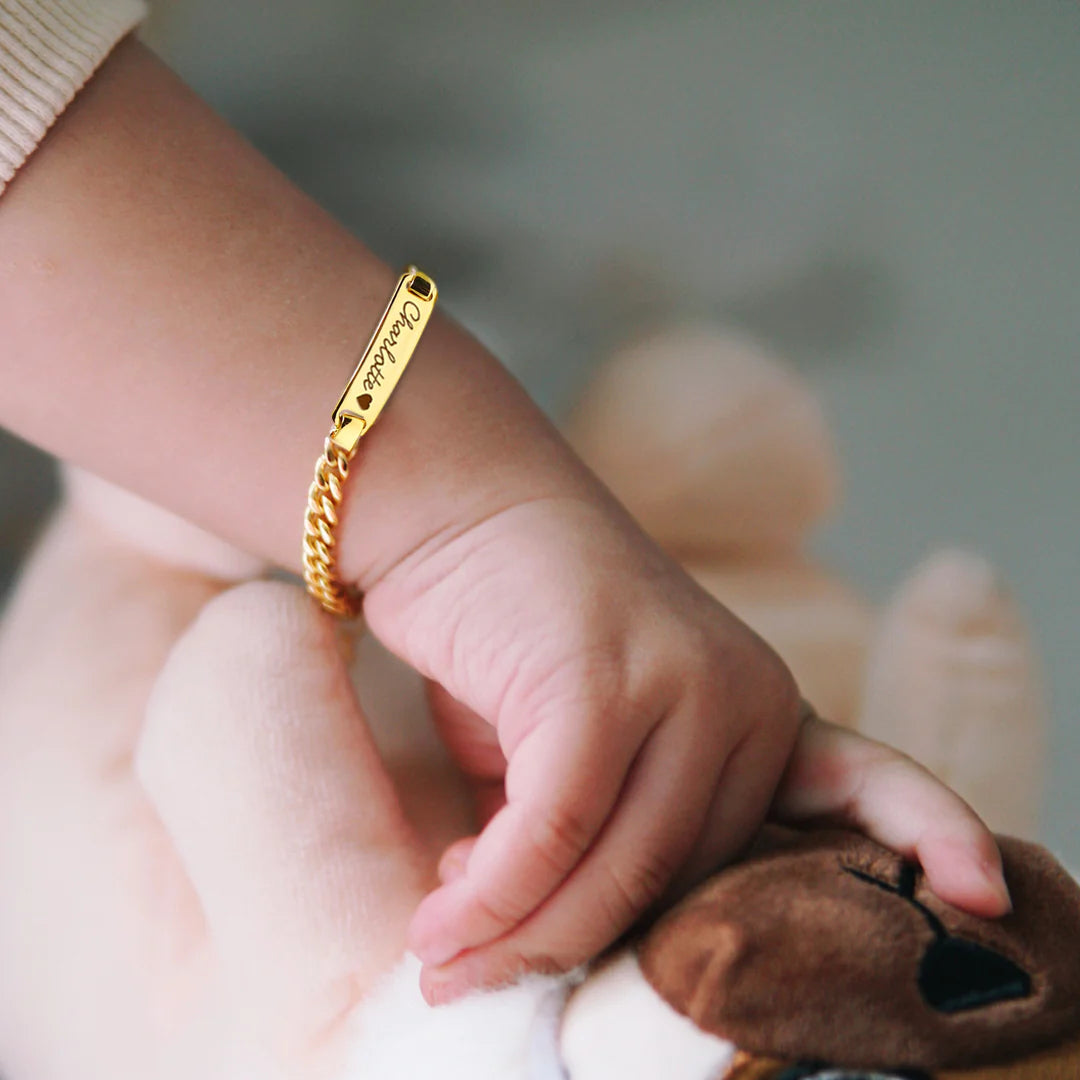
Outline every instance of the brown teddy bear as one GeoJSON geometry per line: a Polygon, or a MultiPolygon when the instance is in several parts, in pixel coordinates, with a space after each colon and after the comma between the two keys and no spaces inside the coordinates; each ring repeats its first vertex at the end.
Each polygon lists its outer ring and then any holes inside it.
{"type": "MultiPolygon", "coordinates": [[[[681,1040],[713,1044],[720,1067],[710,1072],[673,1068],[663,1074],[683,1080],[867,1080],[871,1078],[1063,1080],[1080,1076],[1080,888],[1043,848],[1005,837],[1000,841],[1016,911],[1001,921],[985,922],[945,905],[926,889],[917,868],[859,835],[830,832],[799,834],[770,828],[745,860],[718,873],[662,918],[627,954],[610,962],[575,991],[567,1004],[562,1039],[569,1080],[615,1077],[606,1065],[598,1070],[591,1062],[611,1060],[598,1034],[606,1029],[589,1014],[604,1015],[623,1002],[628,1013],[642,1013],[648,998],[634,982],[643,978],[655,994],[652,1010],[672,1009],[693,1024],[680,1031],[681,1040]]],[[[666,1051],[673,1067],[680,1058],[679,1037],[670,1038],[666,1051]]],[[[628,1015],[622,1038],[633,1044],[633,1018],[628,1015]]],[[[621,1072],[621,1080],[657,1074],[621,1072]]]]}

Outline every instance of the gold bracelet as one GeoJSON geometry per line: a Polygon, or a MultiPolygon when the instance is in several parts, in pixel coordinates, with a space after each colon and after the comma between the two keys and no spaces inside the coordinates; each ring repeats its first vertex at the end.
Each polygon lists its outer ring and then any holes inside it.
{"type": "Polygon", "coordinates": [[[345,484],[360,439],[371,429],[393,392],[423,334],[437,299],[437,288],[433,279],[412,265],[404,271],[371,338],[332,415],[332,427],[316,465],[314,480],[309,490],[303,540],[303,577],[309,593],[330,613],[349,618],[359,613],[362,599],[358,591],[345,585],[337,578],[336,535],[345,484]]]}

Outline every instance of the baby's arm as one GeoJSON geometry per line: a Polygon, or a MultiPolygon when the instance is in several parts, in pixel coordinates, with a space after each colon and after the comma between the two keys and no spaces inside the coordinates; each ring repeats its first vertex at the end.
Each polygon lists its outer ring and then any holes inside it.
{"type": "MultiPolygon", "coordinates": [[[[366,594],[364,616],[382,641],[440,687],[434,698],[439,719],[463,765],[504,789],[505,799],[474,845],[462,875],[427,898],[412,924],[412,945],[425,962],[428,993],[444,997],[529,967],[577,964],[615,938],[679,875],[717,864],[744,845],[766,814],[796,736],[798,712],[795,684],[775,654],[657,550],[579,462],[508,374],[451,320],[437,315],[384,419],[357,457],[341,531],[340,567],[366,594]]],[[[115,53],[0,200],[1,422],[34,441],[284,566],[298,568],[303,500],[334,402],[389,293],[395,275],[248,147],[139,45],[129,42],[115,53]]],[[[956,857],[972,866],[964,888],[927,866],[944,898],[990,910],[1005,907],[999,867],[985,868],[985,845],[968,842],[956,857]]]]}
{"type": "MultiPolygon", "coordinates": [[[[304,500],[335,402],[379,316],[397,275],[289,182],[136,41],[123,42],[65,113],[0,199],[0,423],[45,449],[121,484],[279,564],[298,570],[304,500]]],[[[592,488],[589,480],[512,378],[477,342],[437,314],[399,392],[356,461],[342,529],[342,572],[367,590],[408,552],[523,498],[592,488]]]]}

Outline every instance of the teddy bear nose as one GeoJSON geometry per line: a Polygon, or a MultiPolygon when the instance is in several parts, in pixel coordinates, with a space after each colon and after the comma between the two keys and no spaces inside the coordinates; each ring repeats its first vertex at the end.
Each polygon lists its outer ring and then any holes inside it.
{"type": "Polygon", "coordinates": [[[920,964],[919,985],[923,997],[930,1006],[940,1012],[950,1014],[984,1007],[1000,1002],[1026,997],[1031,993],[1031,979],[1027,972],[1005,956],[979,944],[956,937],[937,938],[928,948],[920,964]]]}
{"type": "Polygon", "coordinates": [[[911,863],[901,865],[898,883],[894,885],[854,867],[845,867],[845,873],[892,894],[907,902],[921,914],[935,936],[920,961],[918,983],[921,995],[928,1005],[939,1013],[951,1014],[986,1007],[1000,1002],[1027,997],[1032,993],[1031,976],[1011,960],[993,949],[949,933],[942,921],[924,904],[915,897],[916,869],[911,863]]]}

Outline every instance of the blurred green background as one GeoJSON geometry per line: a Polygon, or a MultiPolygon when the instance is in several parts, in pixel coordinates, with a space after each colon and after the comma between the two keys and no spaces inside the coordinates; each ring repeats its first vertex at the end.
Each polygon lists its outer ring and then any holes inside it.
{"type": "MultiPolygon", "coordinates": [[[[1080,867],[1080,633],[1080,7],[1071,2],[725,2],[363,3],[352,0],[160,0],[146,36],[185,77],[281,167],[394,265],[412,258],[436,275],[448,306],[504,359],[545,407],[558,415],[610,344],[656,318],[705,317],[750,331],[802,369],[825,397],[848,475],[845,506],[819,537],[818,552],[880,600],[923,555],[942,541],[972,545],[1001,566],[1027,608],[1049,668],[1055,724],[1045,838],[1080,867]]],[[[40,458],[8,440],[0,444],[0,574],[8,576],[43,507],[40,458]]]]}

